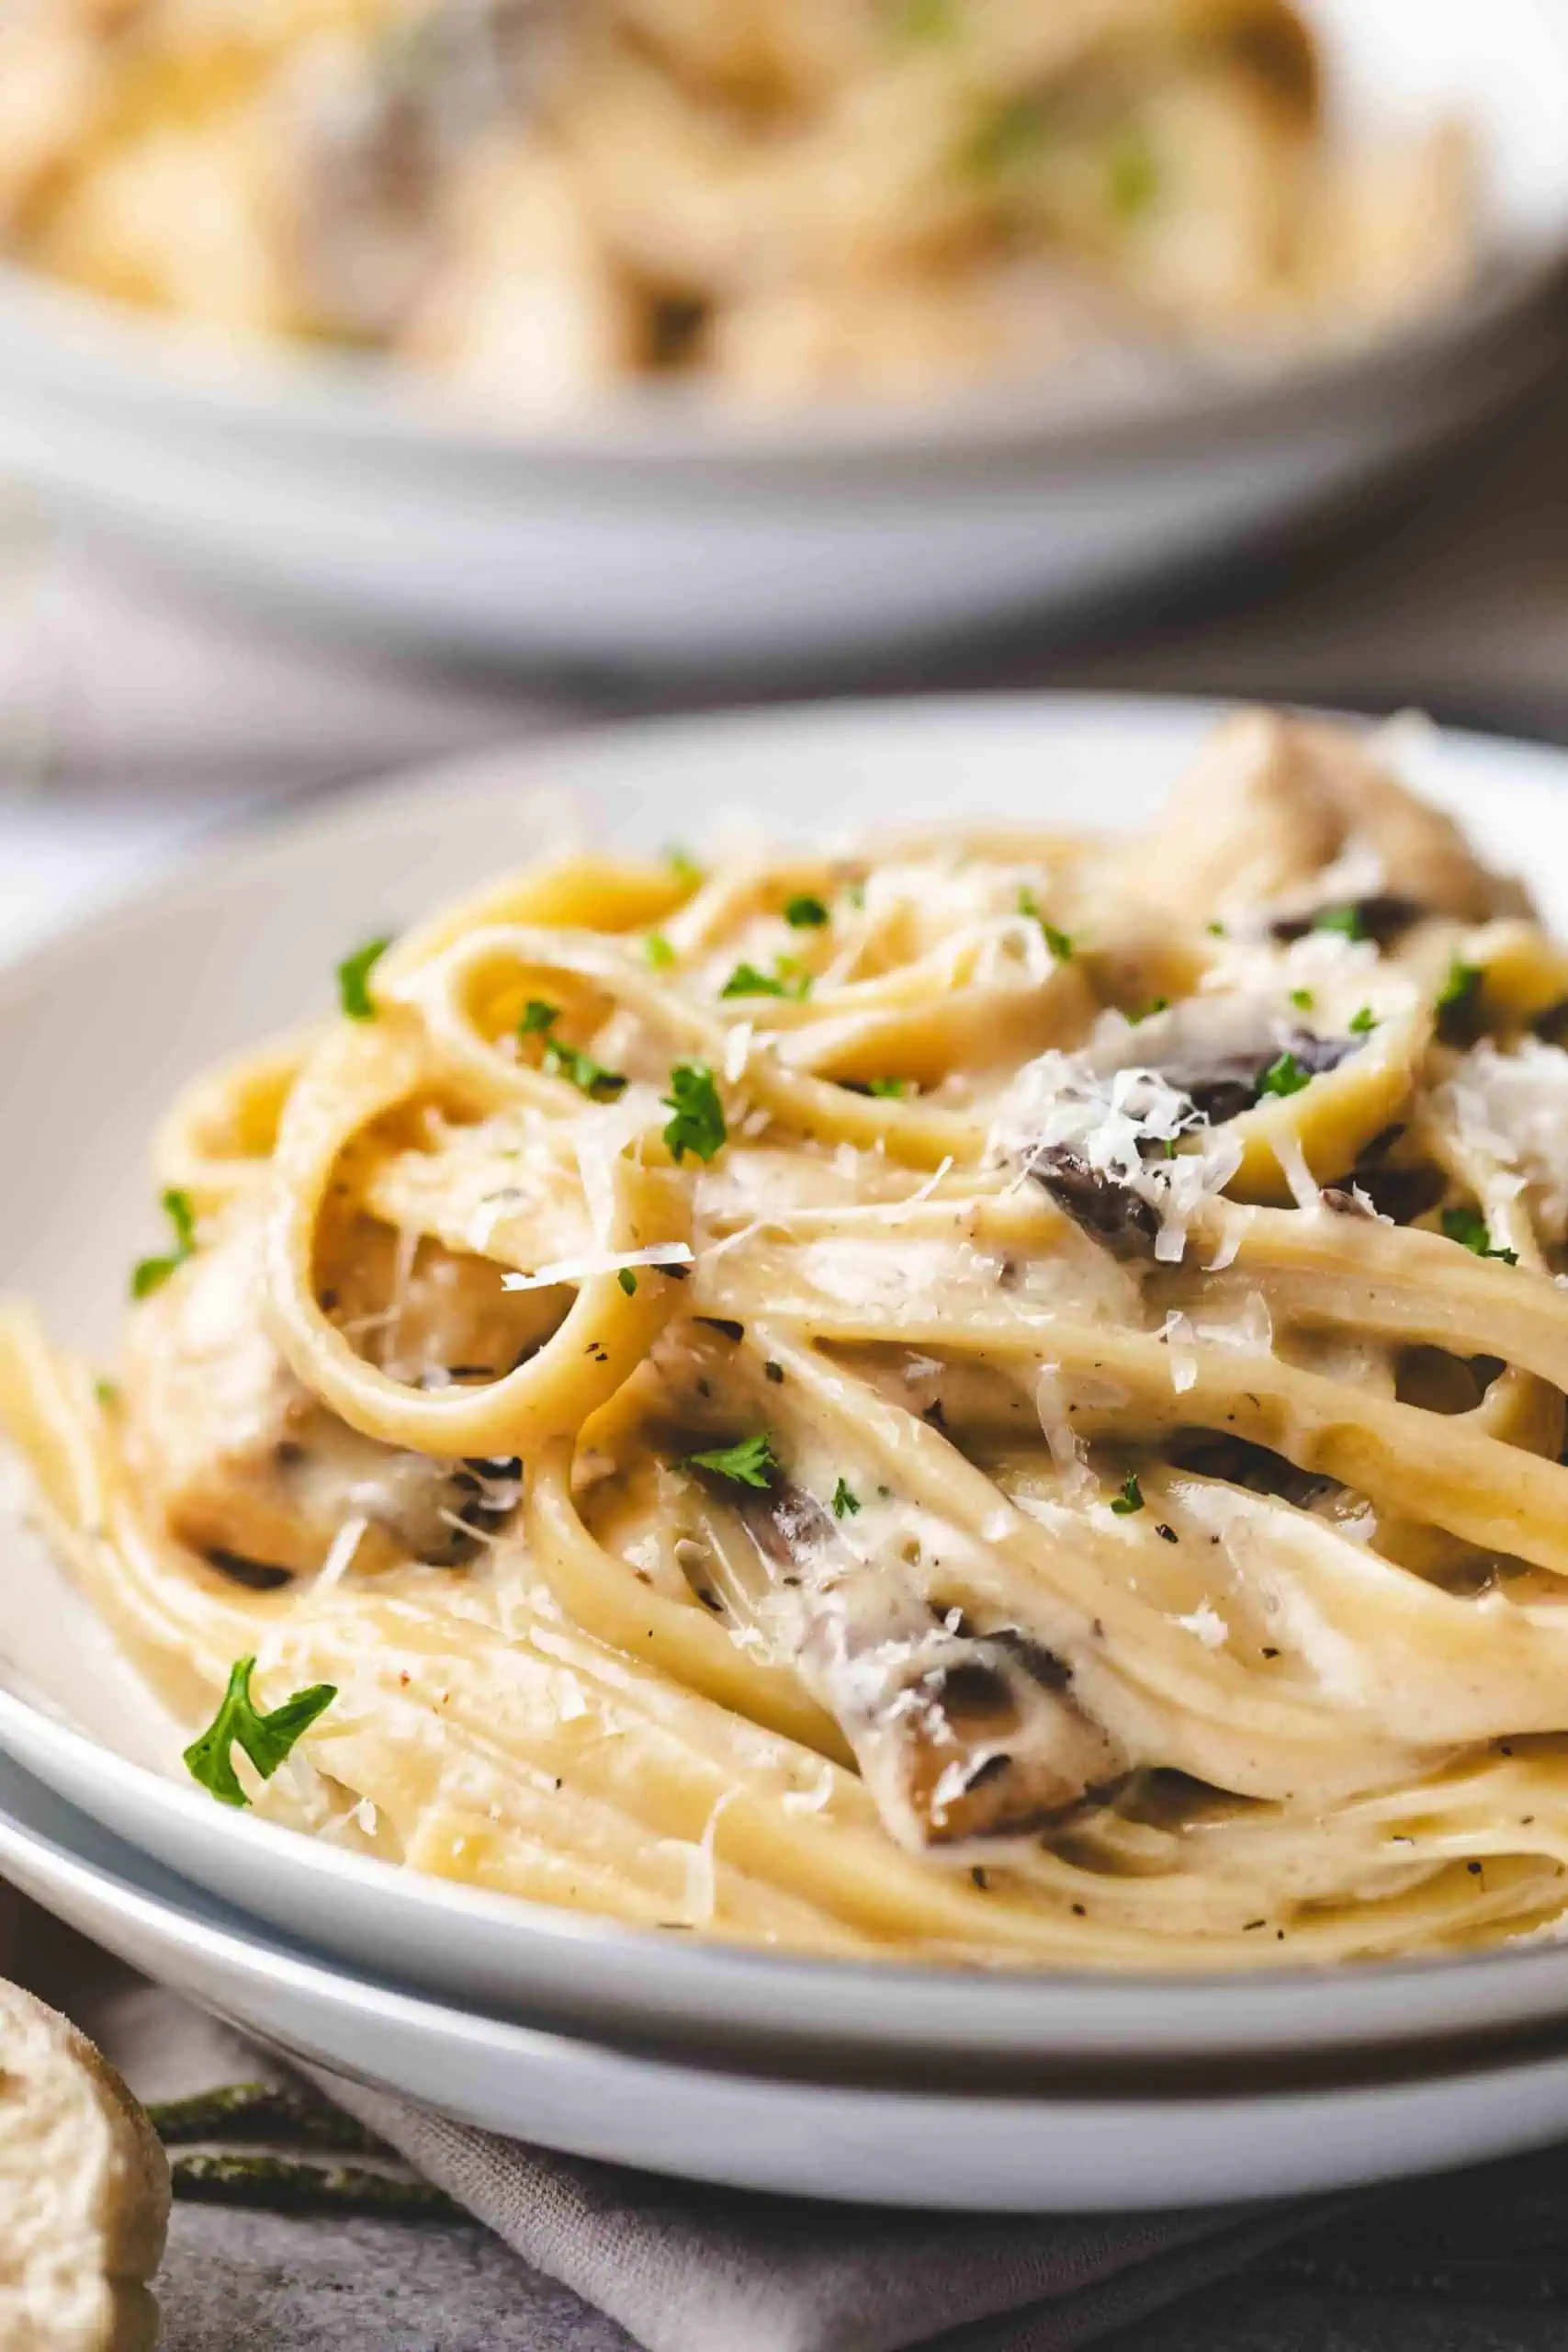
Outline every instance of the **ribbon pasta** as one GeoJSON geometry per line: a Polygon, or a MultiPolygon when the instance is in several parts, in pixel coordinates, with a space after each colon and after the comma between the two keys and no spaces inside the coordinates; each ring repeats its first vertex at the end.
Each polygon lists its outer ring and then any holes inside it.
{"type": "Polygon", "coordinates": [[[156,1171],[186,1218],[176,1253],[144,1269],[114,1382],[96,1382],[17,1305],[0,1316],[0,1415],[73,1574],[175,1709],[198,1726],[244,1657],[274,1706],[302,1683],[336,1694],[253,1800],[273,1817],[415,1869],[622,1921],[804,1951],[1029,1967],[1230,1966],[1444,1950],[1554,1928],[1568,1902],[1568,1054],[1558,1041],[1568,966],[1522,901],[1347,732],[1253,714],[1228,723],[1152,831],[1134,842],[974,827],[694,869],[576,857],[492,885],[392,944],[345,1015],[198,1079],[164,1124],[156,1171]]]}

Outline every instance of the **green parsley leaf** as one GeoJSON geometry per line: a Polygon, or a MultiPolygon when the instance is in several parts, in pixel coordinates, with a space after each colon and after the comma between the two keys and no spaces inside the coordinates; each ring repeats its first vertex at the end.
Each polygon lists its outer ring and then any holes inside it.
{"type": "Polygon", "coordinates": [[[890,1099],[904,1099],[912,1091],[912,1081],[906,1079],[887,1077],[878,1077],[866,1081],[866,1093],[873,1098],[890,1099]]]}
{"type": "Polygon", "coordinates": [[[175,1249],[167,1254],[144,1258],[133,1267],[130,1287],[132,1298],[140,1301],[162,1286],[181,1264],[194,1254],[197,1247],[195,1213],[188,1193],[171,1187],[161,1194],[161,1205],[174,1230],[175,1249]]]}
{"type": "Polygon", "coordinates": [[[1120,1493],[1111,1503],[1111,1511],[1119,1515],[1129,1515],[1145,1509],[1145,1501],[1137,1474],[1130,1471],[1120,1493]]]}
{"type": "Polygon", "coordinates": [[[834,1517],[839,1519],[858,1514],[862,1508],[860,1500],[849,1487],[844,1478],[840,1476],[831,1497],[831,1508],[834,1517]]]}
{"type": "Polygon", "coordinates": [[[1217,937],[1223,937],[1227,935],[1226,927],[1223,921],[1213,919],[1208,922],[1205,927],[1208,933],[1217,937]]]}
{"type": "Polygon", "coordinates": [[[1349,1034],[1359,1035],[1369,1035],[1378,1024],[1378,1019],[1370,1005],[1362,1005],[1348,1022],[1349,1034]]]}
{"type": "Polygon", "coordinates": [[[1288,1097],[1304,1089],[1310,1082],[1311,1074],[1303,1069],[1292,1052],[1286,1050],[1259,1074],[1257,1082],[1259,1096],[1271,1095],[1288,1097]]]}
{"type": "Polygon", "coordinates": [[[96,1400],[104,1411],[111,1411],[118,1408],[120,1396],[118,1385],[111,1377],[100,1376],[94,1383],[96,1400]]]}
{"type": "Polygon", "coordinates": [[[704,870],[682,844],[673,843],[667,845],[664,854],[665,859],[680,881],[694,888],[705,880],[704,870]]]}
{"type": "Polygon", "coordinates": [[[692,1454],[686,1458],[690,1465],[710,1471],[735,1483],[763,1490],[770,1486],[778,1467],[769,1435],[762,1431],[731,1446],[692,1454]]]}
{"type": "Polygon", "coordinates": [[[617,1277],[618,1283],[624,1294],[629,1296],[635,1295],[637,1286],[637,1273],[629,1268],[618,1269],[617,1277]]]}
{"type": "Polygon", "coordinates": [[[368,982],[371,972],[392,942],[389,934],[367,942],[340,963],[336,967],[341,1010],[346,1017],[359,1021],[368,1021],[376,1018],[376,1006],[369,993],[368,982]]]}
{"type": "Polygon", "coordinates": [[[944,41],[953,38],[958,29],[958,0],[897,0],[894,14],[894,29],[897,37],[911,43],[944,41]]]}
{"type": "Polygon", "coordinates": [[[766,974],[748,961],[742,960],[734,968],[719,992],[724,999],[753,995],[784,997],[786,991],[784,983],[776,978],[766,974]]]}
{"type": "Polygon", "coordinates": [[[628,1081],[625,1076],[609,1070],[586,1051],[559,1044],[550,1033],[559,1015],[559,1008],[539,1000],[529,1000],[519,1023],[519,1036],[540,1035],[546,1039],[540,1066],[547,1074],[566,1080],[592,1100],[612,1101],[624,1091],[628,1081]]]}
{"type": "Polygon", "coordinates": [[[1023,886],[1018,892],[1017,910],[1019,913],[1035,922],[1041,929],[1053,957],[1059,962],[1070,960],[1074,952],[1074,944],[1070,936],[1054,925],[1044,917],[1031,888],[1023,886]]]}
{"type": "Polygon", "coordinates": [[[1450,964],[1449,972],[1436,1000],[1436,1009],[1441,1011],[1465,1001],[1479,986],[1482,976],[1480,967],[1455,957],[1450,964]]]}
{"type": "Polygon", "coordinates": [[[655,969],[668,969],[676,962],[676,952],[667,938],[662,933],[651,933],[646,936],[643,944],[645,957],[649,967],[655,969]]]}
{"type": "Polygon", "coordinates": [[[1468,1004],[1479,989],[1483,976],[1480,967],[1455,957],[1450,964],[1449,972],[1435,1001],[1435,1010],[1439,1015],[1447,1011],[1459,1009],[1468,1004]]]}
{"type": "Polygon", "coordinates": [[[565,1079],[590,1099],[604,1102],[614,1101],[624,1091],[628,1082],[626,1075],[611,1071],[584,1050],[560,1046],[552,1040],[546,1047],[542,1066],[547,1074],[565,1079]]]}
{"type": "Polygon", "coordinates": [[[1157,996],[1138,1011],[1127,1013],[1125,1017],[1129,1026],[1137,1026],[1148,1019],[1168,1009],[1170,1000],[1164,996],[1157,996]]]}
{"type": "Polygon", "coordinates": [[[811,894],[802,893],[790,898],[784,910],[784,920],[793,929],[823,927],[830,922],[829,910],[822,900],[811,894]]]}
{"type": "Polygon", "coordinates": [[[1363,940],[1367,934],[1359,910],[1353,903],[1342,906],[1321,909],[1313,916],[1311,927],[1315,932],[1339,934],[1352,941],[1363,940]]]}
{"type": "Polygon", "coordinates": [[[1144,219],[1154,207],[1160,191],[1159,165],[1151,141],[1142,128],[1131,124],[1114,141],[1107,160],[1106,196],[1110,210],[1120,222],[1130,226],[1144,219]]]}
{"type": "Polygon", "coordinates": [[[965,171],[983,180],[1006,179],[1029,169],[1040,157],[1050,137],[1047,109],[1036,96],[1026,94],[1002,100],[980,119],[964,146],[962,161],[965,171]]]}
{"type": "Polygon", "coordinates": [[[1290,1001],[1300,1010],[1310,1010],[1314,1002],[1312,989],[1302,987],[1290,990],[1290,1001]]]}
{"type": "Polygon", "coordinates": [[[1491,1247],[1489,1228],[1484,1219],[1473,1209],[1452,1207],[1442,1210],[1441,1225],[1444,1235],[1483,1259],[1495,1259],[1511,1265],[1517,1264],[1517,1253],[1512,1250],[1491,1247]]]}
{"type": "Polygon", "coordinates": [[[738,964],[720,990],[722,999],[761,995],[803,1001],[809,994],[813,978],[794,959],[781,956],[776,962],[773,975],[764,974],[747,960],[738,964]]]}
{"type": "Polygon", "coordinates": [[[301,1736],[337,1697],[337,1687],[324,1682],[299,1691],[270,1713],[259,1713],[251,1698],[249,1683],[256,1663],[254,1655],[238,1660],[231,1669],[226,1691],[211,1725],[183,1752],[187,1770],[219,1801],[241,1808],[250,1803],[234,1770],[230,1750],[236,1742],[264,1779],[270,1779],[301,1736]]]}
{"type": "Polygon", "coordinates": [[[711,1160],[727,1141],[728,1129],[723,1108],[712,1070],[706,1064],[689,1060],[677,1062],[671,1070],[671,1091],[660,1100],[674,1114],[663,1128],[663,1138],[678,1165],[688,1149],[705,1162],[711,1160]]]}

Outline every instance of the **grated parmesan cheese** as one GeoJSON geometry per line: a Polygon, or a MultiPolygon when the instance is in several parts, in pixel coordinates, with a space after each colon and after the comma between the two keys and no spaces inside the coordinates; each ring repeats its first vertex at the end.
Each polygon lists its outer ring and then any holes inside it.
{"type": "Polygon", "coordinates": [[[1059,1366],[1043,1366],[1036,1385],[1035,1402],[1040,1423],[1066,1496],[1073,1502],[1085,1502],[1098,1495],[1098,1482],[1087,1463],[1085,1447],[1068,1418],[1059,1366]]]}
{"type": "Polygon", "coordinates": [[[694,1256],[688,1244],[675,1242],[653,1245],[636,1250],[617,1252],[603,1250],[555,1261],[526,1275],[512,1272],[502,1276],[502,1288],[511,1292],[525,1292],[563,1283],[573,1283],[620,1271],[693,1264],[694,1256]]]}
{"type": "Polygon", "coordinates": [[[1064,1150],[1090,1169],[1130,1191],[1154,1209],[1160,1222],[1154,1255],[1164,1263],[1180,1261],[1190,1223],[1205,1202],[1220,1193],[1242,1164],[1243,1146],[1223,1129],[1212,1129],[1189,1097],[1151,1069],[1137,1067],[1101,1071],[1086,1054],[1052,1049],[1024,1067],[1010,1091],[990,1137],[989,1153],[1029,1172],[1047,1151],[1064,1150]],[[1200,1148],[1168,1156],[1145,1157],[1148,1148],[1201,1134],[1200,1148]]]}
{"type": "Polygon", "coordinates": [[[1494,1163],[1498,1173],[1488,1175],[1485,1189],[1489,1199],[1515,1198],[1529,1185],[1537,1193],[1540,1222],[1555,1236],[1568,1227],[1568,1051],[1526,1035],[1506,1052],[1484,1039],[1466,1056],[1455,1076],[1433,1093],[1433,1107],[1467,1152],[1494,1163]]]}
{"type": "Polygon", "coordinates": [[[318,1595],[330,1590],[338,1583],[350,1566],[368,1528],[368,1517],[356,1515],[346,1520],[339,1529],[314,1580],[312,1589],[318,1595]]]}
{"type": "Polygon", "coordinates": [[[1229,1629],[1225,1622],[1209,1601],[1205,1600],[1195,1610],[1186,1614],[1175,1616],[1172,1622],[1190,1634],[1207,1648],[1215,1649],[1224,1645],[1229,1637],[1229,1629]]]}

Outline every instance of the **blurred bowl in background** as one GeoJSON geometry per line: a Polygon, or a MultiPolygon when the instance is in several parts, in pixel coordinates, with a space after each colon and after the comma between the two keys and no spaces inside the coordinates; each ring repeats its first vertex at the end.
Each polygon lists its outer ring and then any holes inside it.
{"type": "Polygon", "coordinates": [[[1356,136],[1455,111],[1472,125],[1483,172],[1482,261],[1461,297],[1386,334],[1304,349],[1172,351],[1156,364],[1097,379],[1010,379],[915,403],[836,396],[776,409],[728,404],[682,382],[629,381],[568,420],[497,419],[459,410],[379,360],[226,343],[12,269],[0,274],[0,466],[65,512],[118,531],[205,579],[397,639],[484,657],[704,670],[819,662],[935,638],[1025,609],[1060,620],[1426,456],[1540,380],[1565,348],[1555,300],[1568,273],[1568,13],[1550,0],[1494,0],[1481,21],[1467,0],[1430,0],[1418,13],[1316,0],[1305,11],[1325,49],[1338,114],[1356,136]]]}

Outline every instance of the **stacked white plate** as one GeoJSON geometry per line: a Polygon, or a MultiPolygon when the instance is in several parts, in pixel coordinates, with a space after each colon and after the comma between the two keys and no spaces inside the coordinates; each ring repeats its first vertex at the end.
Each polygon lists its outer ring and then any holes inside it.
{"type": "MultiPolygon", "coordinates": [[[[1568,1948],[1542,1943],[1472,1960],[1235,1977],[983,1976],[743,1953],[632,1930],[400,1872],[220,1808],[165,1770],[179,1743],[48,1561],[17,1527],[0,1566],[0,1872],[152,1973],[288,2048],[493,2129],[678,2174],[813,2195],[992,2209],[1134,2207],[1318,2188],[1520,2149],[1568,2131],[1568,1948]]],[[[1195,706],[1071,699],[867,706],[650,727],[446,771],[350,799],[254,840],[13,965],[0,979],[0,1086],[10,1148],[0,1159],[6,1283],[36,1297],[52,1326],[90,1346],[111,1338],[145,1214],[145,1140],[173,1087],[205,1060],[323,1007],[344,947],[558,838],[569,811],[589,836],[641,845],[707,834],[727,807],[805,835],[966,810],[1127,826],[1146,817],[1214,715],[1195,706]]],[[[1528,870],[1551,921],[1568,925],[1568,759],[1536,748],[1414,733],[1400,750],[1412,782],[1464,817],[1491,859],[1528,870]]]]}

